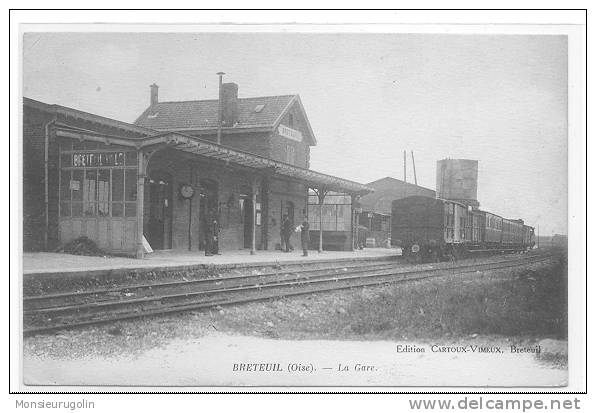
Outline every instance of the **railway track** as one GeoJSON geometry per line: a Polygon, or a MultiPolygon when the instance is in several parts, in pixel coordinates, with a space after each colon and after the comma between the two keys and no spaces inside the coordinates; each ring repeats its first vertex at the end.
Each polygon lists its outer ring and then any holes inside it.
{"type": "Polygon", "coordinates": [[[192,310],[198,310],[224,306],[342,289],[418,280],[456,273],[458,274],[515,267],[548,260],[551,256],[525,256],[517,258],[483,263],[445,263],[434,265],[421,265],[407,268],[394,262],[373,264],[368,263],[337,267],[303,269],[199,279],[150,283],[63,293],[23,297],[23,315],[24,335],[31,335],[72,328],[192,310]]]}

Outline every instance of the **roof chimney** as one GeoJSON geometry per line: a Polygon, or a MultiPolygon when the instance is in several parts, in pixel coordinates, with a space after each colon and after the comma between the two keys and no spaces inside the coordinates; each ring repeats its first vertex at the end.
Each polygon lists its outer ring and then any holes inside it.
{"type": "Polygon", "coordinates": [[[158,85],[154,83],[155,84],[150,85],[150,105],[153,106],[157,104],[158,102],[158,90],[159,86],[158,85]]]}
{"type": "Polygon", "coordinates": [[[220,145],[221,143],[222,128],[223,116],[223,109],[222,88],[224,72],[219,72],[217,73],[219,81],[218,92],[218,111],[217,144],[220,145]]]}
{"type": "Polygon", "coordinates": [[[222,120],[223,126],[229,127],[233,127],[237,123],[238,119],[238,85],[235,83],[223,83],[222,86],[222,94],[221,92],[222,100],[222,107],[223,111],[222,116],[222,120]]]}

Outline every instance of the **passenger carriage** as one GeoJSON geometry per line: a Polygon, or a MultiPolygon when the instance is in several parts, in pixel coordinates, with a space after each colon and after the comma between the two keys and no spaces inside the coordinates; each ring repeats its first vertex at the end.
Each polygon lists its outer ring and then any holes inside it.
{"type": "Polygon", "coordinates": [[[392,245],[402,247],[405,256],[413,256],[421,260],[436,260],[461,257],[471,252],[526,250],[533,247],[534,239],[534,228],[525,225],[521,219],[506,219],[490,212],[476,209],[459,202],[421,196],[412,196],[392,201],[392,222],[391,235],[392,245]]]}

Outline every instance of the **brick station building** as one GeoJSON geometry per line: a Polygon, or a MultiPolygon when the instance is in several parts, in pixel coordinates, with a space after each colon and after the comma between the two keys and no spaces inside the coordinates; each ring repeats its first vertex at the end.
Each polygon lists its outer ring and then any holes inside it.
{"type": "Polygon", "coordinates": [[[123,122],[65,107],[23,98],[23,246],[25,251],[47,251],[81,236],[89,237],[107,252],[144,257],[143,237],[156,250],[164,249],[199,251],[205,249],[205,230],[208,213],[216,213],[220,225],[219,244],[220,250],[271,250],[279,248],[282,216],[286,214],[298,225],[306,213],[311,224],[311,246],[322,251],[330,235],[337,249],[353,248],[355,214],[351,201],[373,190],[365,185],[310,170],[310,147],[317,143],[299,95],[239,98],[236,83],[221,84],[220,99],[177,102],[159,102],[157,85],[150,86],[150,105],[133,124],[123,122]]]}

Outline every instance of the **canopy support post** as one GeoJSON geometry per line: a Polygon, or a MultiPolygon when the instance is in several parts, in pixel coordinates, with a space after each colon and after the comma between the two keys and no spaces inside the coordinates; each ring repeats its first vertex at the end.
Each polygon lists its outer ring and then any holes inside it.
{"type": "Polygon", "coordinates": [[[255,177],[252,182],[251,194],[252,212],[252,222],[251,247],[250,254],[255,256],[256,252],[256,205],[258,185],[257,178],[255,177]]]}
{"type": "Polygon", "coordinates": [[[352,233],[351,251],[353,251],[360,247],[356,244],[358,244],[359,236],[359,215],[362,210],[360,206],[359,200],[362,196],[355,194],[351,194],[351,199],[352,221],[351,219],[352,228],[351,235],[352,233]]]}
{"type": "Polygon", "coordinates": [[[139,151],[137,155],[137,163],[138,171],[137,169],[136,202],[136,223],[137,227],[136,242],[136,258],[140,259],[144,258],[143,233],[144,221],[143,223],[144,215],[144,188],[146,173],[146,169],[148,162],[147,156],[143,151],[139,151]]]}
{"type": "Polygon", "coordinates": [[[323,232],[322,223],[323,205],[325,197],[327,193],[327,191],[322,188],[317,188],[319,189],[314,189],[317,194],[319,203],[319,241],[318,252],[321,253],[323,252],[323,232]]]}

